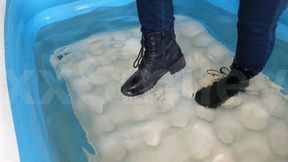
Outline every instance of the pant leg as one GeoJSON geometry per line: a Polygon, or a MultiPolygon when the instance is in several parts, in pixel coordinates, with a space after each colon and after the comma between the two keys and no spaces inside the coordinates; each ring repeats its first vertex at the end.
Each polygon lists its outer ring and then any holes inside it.
{"type": "Polygon", "coordinates": [[[238,15],[238,25],[237,23],[238,31],[238,38],[236,54],[234,61],[239,65],[244,68],[259,69],[260,71],[264,67],[268,60],[271,54],[274,47],[277,23],[281,14],[287,6],[288,0],[240,0],[240,5],[238,15]]]}
{"type": "Polygon", "coordinates": [[[142,29],[155,32],[158,31],[174,31],[174,13],[173,0],[137,0],[137,5],[139,18],[142,28],[142,29]]]}

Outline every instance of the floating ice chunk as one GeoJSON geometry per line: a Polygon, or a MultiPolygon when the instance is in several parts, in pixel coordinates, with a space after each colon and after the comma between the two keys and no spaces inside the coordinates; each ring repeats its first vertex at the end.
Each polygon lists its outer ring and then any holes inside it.
{"type": "MultiPolygon", "coordinates": [[[[107,66],[102,66],[97,68],[95,71],[94,76],[95,74],[98,75],[96,74],[107,76],[111,75],[111,73],[113,73],[115,69],[116,68],[112,65],[105,65],[107,66]]],[[[91,75],[93,75],[92,73],[91,75]]]]}
{"type": "Polygon", "coordinates": [[[198,83],[192,75],[186,75],[185,77],[184,75],[181,83],[180,85],[181,87],[181,92],[182,96],[187,98],[192,99],[193,95],[193,93],[197,90],[199,86],[198,87],[198,83]]]}
{"type": "Polygon", "coordinates": [[[120,80],[122,84],[123,82],[124,84],[125,80],[129,77],[129,75],[133,74],[134,69],[132,68],[130,67],[132,67],[132,63],[130,64],[126,62],[122,61],[115,61],[117,62],[113,62],[113,68],[114,66],[113,72],[105,74],[108,75],[109,75],[109,77],[115,81],[119,82],[120,80]],[[123,72],[123,67],[126,70],[124,71],[123,72]]]}
{"type": "Polygon", "coordinates": [[[248,99],[247,97],[246,101],[250,101],[245,103],[240,106],[241,112],[241,120],[245,127],[250,129],[253,130],[262,130],[266,128],[268,121],[269,114],[265,105],[258,101],[261,99],[255,97],[249,96],[250,98],[248,99]]]}
{"type": "MultiPolygon", "coordinates": [[[[163,139],[162,143],[159,146],[159,148],[157,152],[158,153],[161,155],[161,158],[154,161],[157,162],[166,162],[172,160],[170,159],[174,159],[176,161],[182,161],[188,157],[189,157],[189,154],[185,148],[182,144],[183,141],[182,140],[178,140],[183,136],[179,136],[175,135],[176,136],[170,136],[167,138],[163,139]]],[[[153,151],[152,149],[151,151],[153,151]]]]}
{"type": "Polygon", "coordinates": [[[219,154],[214,157],[212,161],[213,162],[237,162],[233,159],[235,158],[230,154],[226,152],[219,154]]]}
{"type": "Polygon", "coordinates": [[[280,122],[278,121],[273,124],[272,125],[267,131],[269,136],[271,148],[273,149],[273,151],[279,155],[283,156],[287,156],[288,154],[288,130],[287,121],[285,122],[280,122]]]}
{"type": "MultiPolygon", "coordinates": [[[[180,23],[180,21],[178,27],[178,28],[182,28],[187,30],[181,30],[181,33],[186,36],[189,37],[193,38],[196,35],[204,31],[203,28],[203,26],[198,23],[194,22],[187,21],[185,22],[180,23]]],[[[176,23],[178,23],[177,21],[176,19],[176,23]]]]}
{"type": "Polygon", "coordinates": [[[172,90],[168,90],[164,91],[164,92],[161,99],[161,103],[163,106],[167,105],[165,106],[170,106],[174,107],[176,103],[179,99],[180,97],[180,93],[178,92],[176,92],[172,90]]]}
{"type": "Polygon", "coordinates": [[[94,90],[94,92],[83,94],[80,96],[74,96],[79,98],[77,98],[77,99],[84,103],[85,103],[85,104],[88,108],[92,108],[96,111],[93,112],[100,114],[103,113],[103,106],[105,103],[105,98],[101,96],[98,96],[96,92],[94,90]]]}
{"type": "Polygon", "coordinates": [[[74,52],[71,48],[71,46],[65,46],[60,48],[59,48],[55,50],[55,53],[50,59],[51,62],[53,67],[56,65],[53,63],[59,64],[61,62],[65,62],[67,59],[68,57],[68,61],[70,57],[71,59],[71,54],[72,56],[75,51],[74,52]]]}
{"type": "Polygon", "coordinates": [[[262,162],[262,160],[260,160],[260,158],[255,155],[249,155],[251,154],[241,157],[241,161],[242,161],[245,162],[243,161],[248,162],[262,162]]]}
{"type": "Polygon", "coordinates": [[[244,133],[243,130],[243,126],[242,126],[240,121],[236,118],[236,113],[233,111],[219,111],[217,117],[214,122],[215,126],[214,127],[216,134],[219,140],[224,143],[227,144],[233,143],[235,139],[241,132],[244,133]]]}
{"type": "Polygon", "coordinates": [[[122,136],[126,138],[123,139],[127,139],[124,141],[125,147],[125,148],[130,149],[132,149],[138,146],[141,146],[142,143],[146,144],[148,146],[154,146],[152,147],[158,146],[160,142],[161,132],[162,132],[168,128],[169,126],[166,122],[166,121],[160,119],[156,119],[158,120],[151,121],[144,124],[140,124],[133,126],[129,128],[123,129],[122,136]]]}
{"type": "Polygon", "coordinates": [[[213,39],[211,39],[211,37],[207,34],[204,32],[202,33],[201,33],[197,35],[194,37],[194,41],[193,44],[199,47],[206,47],[210,45],[212,42],[213,44],[213,39]]]}
{"type": "Polygon", "coordinates": [[[132,38],[128,40],[127,40],[125,44],[124,49],[130,51],[132,53],[138,52],[140,48],[141,44],[140,45],[140,40],[136,38],[132,38]]]}
{"type": "Polygon", "coordinates": [[[125,162],[140,162],[144,161],[155,162],[165,162],[170,161],[181,162],[185,160],[185,159],[189,157],[189,155],[187,151],[183,145],[182,146],[181,136],[173,136],[165,139],[164,140],[159,146],[153,148],[149,147],[147,147],[151,149],[144,148],[140,148],[130,153],[125,160],[125,162]]]}
{"type": "Polygon", "coordinates": [[[213,121],[215,117],[215,113],[216,113],[215,109],[212,109],[206,108],[202,106],[197,105],[195,109],[195,112],[199,118],[209,121],[213,121]]]}
{"type": "Polygon", "coordinates": [[[71,63],[63,64],[62,65],[55,68],[57,70],[56,75],[57,73],[57,77],[59,80],[63,78],[61,77],[66,78],[68,78],[65,76],[75,76],[74,73],[73,68],[69,68],[73,66],[74,65],[70,62],[71,63]]]}
{"type": "Polygon", "coordinates": [[[131,120],[131,110],[130,112],[131,107],[128,105],[124,104],[122,100],[116,99],[107,104],[105,106],[107,110],[106,113],[112,121],[116,124],[121,124],[127,121],[131,120]]]}
{"type": "Polygon", "coordinates": [[[232,97],[225,102],[221,107],[225,108],[226,109],[233,109],[239,107],[243,102],[242,98],[238,96],[241,96],[241,94],[237,94],[239,95],[237,96],[232,97]]]}
{"type": "Polygon", "coordinates": [[[121,41],[113,41],[112,47],[115,48],[121,48],[125,46],[125,42],[121,41]]]}
{"type": "Polygon", "coordinates": [[[248,131],[245,137],[242,136],[242,139],[233,144],[233,146],[235,150],[236,153],[237,151],[237,156],[242,158],[238,161],[244,161],[244,159],[250,162],[250,161],[254,160],[258,162],[259,160],[259,162],[266,161],[263,159],[269,159],[267,158],[271,157],[272,152],[271,152],[268,140],[265,135],[266,134],[256,133],[248,133],[248,131]]]}
{"type": "Polygon", "coordinates": [[[116,141],[116,139],[112,137],[106,139],[102,139],[102,141],[99,141],[99,149],[98,149],[100,160],[102,162],[121,162],[125,156],[127,152],[125,148],[120,144],[120,141],[116,141]]]}
{"type": "Polygon", "coordinates": [[[92,86],[87,86],[90,82],[86,76],[81,76],[83,77],[78,77],[68,78],[70,79],[65,81],[69,83],[69,86],[68,87],[70,92],[74,94],[75,91],[75,94],[82,93],[90,92],[93,88],[92,86]]]}
{"type": "MultiPolygon", "coordinates": [[[[59,49],[61,50],[56,50],[56,53],[50,57],[50,61],[52,65],[56,72],[57,77],[59,80],[63,78],[62,77],[66,78],[66,76],[70,76],[74,75],[74,71],[72,69],[74,63],[72,59],[71,61],[70,55],[73,55],[72,52],[57,53],[60,51],[63,52],[62,48],[59,49]],[[69,57],[68,55],[69,53],[69,57]]],[[[67,47],[63,48],[66,49],[66,48],[67,47]]]]}
{"type": "Polygon", "coordinates": [[[267,88],[265,84],[263,83],[266,83],[258,80],[262,78],[262,77],[257,76],[253,78],[249,81],[249,85],[246,89],[246,91],[250,94],[260,95],[260,91],[267,88]]]}
{"type": "Polygon", "coordinates": [[[136,106],[132,104],[126,103],[122,100],[118,99],[115,99],[106,105],[104,106],[108,109],[106,113],[108,114],[110,119],[116,124],[121,124],[128,121],[142,121],[148,119],[151,115],[152,117],[153,110],[152,108],[146,107],[142,105],[138,105],[136,106]]]}
{"type": "Polygon", "coordinates": [[[148,124],[143,127],[143,132],[144,138],[146,142],[147,145],[151,146],[155,146],[159,145],[160,141],[160,136],[161,132],[167,129],[168,127],[166,121],[160,121],[162,120],[158,121],[152,122],[148,124]]]}
{"type": "Polygon", "coordinates": [[[130,30],[126,33],[129,37],[130,38],[138,38],[139,41],[141,38],[142,33],[140,31],[138,28],[135,28],[130,30]]]}
{"type": "Polygon", "coordinates": [[[235,151],[228,145],[219,145],[218,144],[217,149],[214,150],[212,155],[206,160],[204,161],[207,162],[237,162],[237,159],[233,151],[235,151]]]}
{"type": "Polygon", "coordinates": [[[90,84],[95,85],[103,85],[103,84],[108,82],[109,80],[109,78],[108,77],[103,75],[104,74],[100,74],[96,72],[93,72],[85,79],[88,80],[90,84]]]}
{"type": "Polygon", "coordinates": [[[277,92],[269,88],[262,91],[262,97],[263,103],[267,106],[268,110],[273,116],[281,118],[284,114],[285,116],[285,111],[288,111],[284,109],[286,108],[284,107],[288,105],[287,99],[285,99],[279,91],[277,92]],[[264,94],[263,91],[266,91],[264,94]]]}
{"type": "Polygon", "coordinates": [[[192,126],[191,130],[187,133],[185,138],[187,147],[189,151],[193,158],[198,159],[196,160],[201,160],[209,157],[214,146],[216,142],[216,140],[213,134],[213,132],[210,126],[207,124],[203,122],[199,121],[192,126]]]}
{"type": "Polygon", "coordinates": [[[104,66],[105,65],[107,65],[111,63],[111,58],[110,60],[109,56],[105,55],[101,55],[97,57],[97,61],[101,63],[100,64],[104,66]]]}
{"type": "Polygon", "coordinates": [[[134,106],[132,109],[132,119],[135,121],[142,121],[147,119],[153,115],[154,111],[153,109],[144,105],[136,105],[138,106],[134,106]]]}
{"type": "Polygon", "coordinates": [[[102,43],[100,42],[102,41],[96,41],[92,43],[88,49],[89,50],[88,53],[90,56],[98,56],[104,54],[105,50],[100,47],[102,43]]]}
{"type": "Polygon", "coordinates": [[[74,65],[73,71],[73,75],[79,77],[92,70],[95,69],[96,63],[92,62],[94,61],[92,60],[83,59],[75,62],[74,61],[73,67],[74,65]]]}
{"type": "MultiPolygon", "coordinates": [[[[208,47],[208,51],[207,55],[210,59],[211,61],[222,65],[222,66],[226,66],[224,65],[229,61],[227,60],[231,60],[231,55],[229,55],[229,51],[221,45],[217,43],[215,43],[208,47]]],[[[226,67],[228,67],[227,64],[226,67]]]]}
{"type": "Polygon", "coordinates": [[[97,115],[99,116],[94,116],[92,124],[93,124],[93,128],[92,133],[95,134],[99,134],[104,132],[108,132],[112,131],[116,128],[114,123],[106,116],[101,116],[97,115]]]}
{"type": "Polygon", "coordinates": [[[129,36],[130,35],[125,32],[115,32],[117,33],[113,33],[112,40],[114,40],[124,42],[127,40],[128,40],[129,36]]]}
{"type": "Polygon", "coordinates": [[[175,127],[179,127],[183,129],[184,129],[189,125],[195,122],[196,118],[193,111],[193,104],[192,104],[188,102],[183,102],[178,105],[176,105],[175,110],[170,113],[169,112],[169,117],[168,121],[175,127]]]}
{"type": "Polygon", "coordinates": [[[207,59],[206,54],[206,52],[202,49],[196,49],[198,48],[194,49],[192,55],[190,55],[194,58],[189,58],[188,63],[191,63],[188,65],[190,65],[194,68],[199,67],[197,68],[201,67],[205,67],[207,68],[211,67],[211,62],[207,59]]]}
{"type": "Polygon", "coordinates": [[[157,146],[159,144],[160,140],[160,136],[158,132],[152,131],[148,133],[145,135],[145,138],[147,145],[152,146],[157,146]]]}

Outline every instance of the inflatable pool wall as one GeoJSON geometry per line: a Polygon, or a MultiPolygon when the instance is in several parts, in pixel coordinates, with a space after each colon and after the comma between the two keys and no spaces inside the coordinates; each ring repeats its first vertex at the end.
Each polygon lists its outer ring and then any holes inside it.
{"type": "Polygon", "coordinates": [[[41,102],[38,90],[38,75],[37,68],[35,65],[35,57],[33,53],[33,43],[35,40],[38,32],[44,27],[50,24],[54,23],[93,11],[94,10],[101,7],[114,6],[119,6],[131,2],[131,0],[108,0],[110,1],[102,0],[81,0],[77,1],[73,0],[37,0],[37,2],[32,0],[8,0],[6,4],[5,33],[5,42],[6,64],[9,92],[10,98],[16,132],[21,161],[26,162],[53,162],[58,161],[53,150],[48,138],[46,126],[41,106],[41,102]]]}
{"type": "Polygon", "coordinates": [[[6,1],[4,0],[0,0],[0,132],[1,136],[0,141],[0,161],[15,162],[19,162],[19,156],[16,138],[15,132],[12,115],[9,99],[8,94],[7,82],[6,75],[5,65],[4,44],[4,21],[5,13],[6,1]]]}

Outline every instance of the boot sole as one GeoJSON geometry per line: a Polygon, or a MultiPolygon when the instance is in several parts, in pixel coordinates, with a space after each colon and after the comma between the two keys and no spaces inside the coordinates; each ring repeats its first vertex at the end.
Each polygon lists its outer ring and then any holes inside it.
{"type": "Polygon", "coordinates": [[[168,69],[167,71],[163,72],[163,74],[159,75],[161,76],[156,78],[152,81],[154,82],[148,86],[140,92],[136,94],[130,95],[125,95],[129,97],[134,97],[135,95],[135,97],[143,94],[152,89],[157,83],[166,73],[170,72],[171,75],[173,75],[178,72],[182,70],[186,65],[186,62],[184,56],[182,56],[176,63],[169,68],[168,69]]]}
{"type": "Polygon", "coordinates": [[[171,76],[172,75],[180,71],[186,66],[186,62],[184,57],[183,55],[179,61],[178,61],[167,70],[170,72],[171,76]]]}

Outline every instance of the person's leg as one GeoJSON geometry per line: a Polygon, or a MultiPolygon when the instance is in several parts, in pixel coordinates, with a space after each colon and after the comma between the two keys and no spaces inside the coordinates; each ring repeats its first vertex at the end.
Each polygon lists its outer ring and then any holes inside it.
{"type": "Polygon", "coordinates": [[[235,62],[240,66],[244,68],[253,69],[257,69],[261,70],[263,69],[271,54],[274,47],[275,39],[276,28],[278,20],[283,11],[287,6],[288,0],[240,0],[240,5],[238,15],[238,38],[236,54],[235,58],[235,62]]]}
{"type": "Polygon", "coordinates": [[[135,96],[143,94],[152,88],[156,84],[158,80],[168,72],[173,74],[179,71],[185,67],[186,63],[184,57],[180,48],[175,39],[174,26],[173,5],[172,0],[137,0],[137,4],[142,31],[142,38],[141,42],[142,46],[138,56],[133,65],[134,67],[139,69],[122,85],[121,90],[122,93],[127,96],[135,96]]]}
{"type": "Polygon", "coordinates": [[[136,0],[138,12],[140,23],[141,25],[143,30],[156,32],[163,31],[173,31],[174,29],[174,12],[173,1],[171,0],[136,0]]]}
{"type": "Polygon", "coordinates": [[[245,89],[249,84],[249,80],[260,72],[264,67],[274,47],[277,22],[282,12],[287,6],[288,0],[240,0],[240,4],[238,16],[238,38],[236,54],[233,64],[231,66],[231,73],[218,81],[214,82],[211,86],[205,87],[196,92],[195,97],[196,102],[206,107],[215,108],[219,106],[231,97],[235,96],[241,91],[245,91],[245,89]]]}

